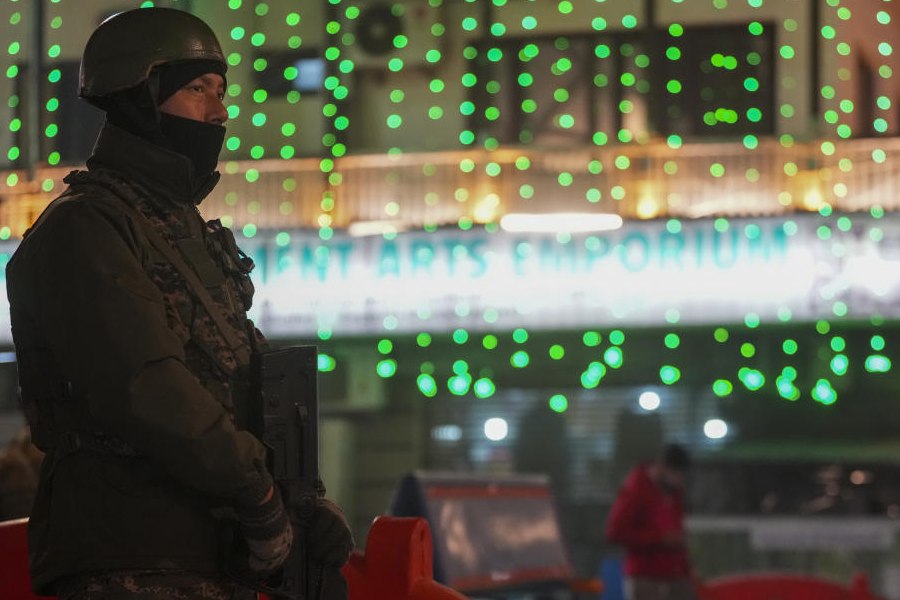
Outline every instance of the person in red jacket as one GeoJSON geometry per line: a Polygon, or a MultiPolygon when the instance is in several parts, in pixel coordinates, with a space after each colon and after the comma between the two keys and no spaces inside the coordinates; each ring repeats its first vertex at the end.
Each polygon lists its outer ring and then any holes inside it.
{"type": "Polygon", "coordinates": [[[688,553],[685,545],[683,495],[685,476],[690,464],[689,454],[681,445],[669,444],[655,460],[639,464],[631,470],[612,507],[606,527],[606,536],[609,541],[625,547],[624,573],[626,577],[626,592],[629,600],[696,600],[688,553]]]}

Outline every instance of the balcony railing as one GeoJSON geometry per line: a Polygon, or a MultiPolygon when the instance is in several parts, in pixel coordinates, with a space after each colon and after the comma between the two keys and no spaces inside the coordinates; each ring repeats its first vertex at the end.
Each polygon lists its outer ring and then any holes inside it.
{"type": "MultiPolygon", "coordinates": [[[[251,224],[258,228],[343,228],[357,222],[375,222],[399,229],[465,223],[490,223],[509,212],[612,212],[627,219],[762,216],[814,210],[830,205],[835,211],[900,210],[900,137],[847,140],[822,140],[784,145],[776,140],[763,140],[752,150],[739,143],[696,143],[673,148],[665,143],[560,149],[516,148],[389,155],[355,155],[334,160],[333,164],[314,159],[244,161],[221,163],[222,181],[202,206],[206,216],[217,216],[236,229],[251,224]]],[[[33,173],[9,171],[0,180],[0,237],[19,237],[48,203],[63,190],[62,179],[70,168],[37,168],[33,173]]]]}

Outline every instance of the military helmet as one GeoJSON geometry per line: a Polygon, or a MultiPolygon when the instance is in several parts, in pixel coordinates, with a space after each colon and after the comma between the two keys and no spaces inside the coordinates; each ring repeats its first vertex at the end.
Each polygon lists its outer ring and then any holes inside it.
{"type": "Polygon", "coordinates": [[[118,13],[104,20],[90,36],[84,50],[80,67],[80,89],[79,96],[95,104],[101,104],[104,96],[134,87],[147,80],[153,67],[172,62],[191,60],[211,60],[221,64],[224,72],[227,64],[217,38],[209,26],[199,18],[181,10],[166,8],[141,8],[118,13]]]}

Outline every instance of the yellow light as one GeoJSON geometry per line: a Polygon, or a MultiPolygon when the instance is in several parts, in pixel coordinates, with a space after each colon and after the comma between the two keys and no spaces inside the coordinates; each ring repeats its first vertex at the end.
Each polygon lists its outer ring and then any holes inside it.
{"type": "Polygon", "coordinates": [[[498,208],[500,204],[500,199],[497,193],[489,193],[478,203],[473,212],[473,217],[476,222],[483,223],[493,222],[496,217],[498,208]]]}
{"type": "Polygon", "coordinates": [[[655,199],[650,197],[643,197],[638,202],[636,209],[637,216],[641,219],[652,219],[660,215],[659,205],[655,199]]]}

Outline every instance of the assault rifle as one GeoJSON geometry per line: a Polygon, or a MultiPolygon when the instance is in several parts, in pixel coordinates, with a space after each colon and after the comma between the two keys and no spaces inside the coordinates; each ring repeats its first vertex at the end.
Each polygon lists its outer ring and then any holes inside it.
{"type": "Polygon", "coordinates": [[[251,359],[250,395],[246,414],[237,413],[238,423],[256,436],[267,448],[268,468],[281,492],[287,510],[294,525],[295,537],[289,557],[276,573],[262,581],[234,571],[236,562],[232,551],[230,575],[275,600],[319,600],[322,590],[322,569],[312,569],[306,555],[306,545],[302,533],[317,504],[319,483],[318,448],[317,348],[313,346],[299,346],[255,353],[251,359]]]}

